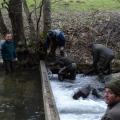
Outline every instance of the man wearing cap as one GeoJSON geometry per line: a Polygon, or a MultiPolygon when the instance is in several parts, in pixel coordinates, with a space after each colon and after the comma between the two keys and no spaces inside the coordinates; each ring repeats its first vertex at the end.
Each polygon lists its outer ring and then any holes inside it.
{"type": "Polygon", "coordinates": [[[92,69],[86,74],[91,74],[92,72],[96,72],[95,73],[100,75],[100,74],[104,75],[106,74],[110,74],[111,72],[111,61],[113,60],[114,56],[114,55],[113,51],[109,48],[108,48],[101,44],[90,44],[89,47],[89,49],[93,57],[93,62],[92,69]]]}
{"type": "Polygon", "coordinates": [[[120,120],[120,80],[112,80],[106,84],[104,96],[105,98],[105,100],[108,106],[105,114],[102,118],[101,120],[120,120]]]}
{"type": "Polygon", "coordinates": [[[50,49],[49,55],[54,56],[55,56],[55,53],[58,46],[60,50],[60,55],[63,56],[64,56],[64,52],[65,42],[66,41],[65,38],[64,33],[61,31],[57,29],[52,30],[48,31],[47,36],[45,43],[45,48],[48,50],[49,47],[50,49]]]}

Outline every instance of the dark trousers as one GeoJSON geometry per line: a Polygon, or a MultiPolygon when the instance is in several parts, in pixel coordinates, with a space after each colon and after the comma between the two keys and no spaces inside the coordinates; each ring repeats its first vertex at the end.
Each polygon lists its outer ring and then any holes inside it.
{"type": "Polygon", "coordinates": [[[12,60],[4,60],[4,64],[5,70],[6,73],[10,73],[14,71],[13,62],[12,60]]]}
{"type": "Polygon", "coordinates": [[[97,71],[100,73],[107,74],[111,74],[112,70],[111,72],[111,62],[113,59],[112,55],[111,57],[106,59],[107,58],[101,58],[98,63],[97,66],[97,71]]]}

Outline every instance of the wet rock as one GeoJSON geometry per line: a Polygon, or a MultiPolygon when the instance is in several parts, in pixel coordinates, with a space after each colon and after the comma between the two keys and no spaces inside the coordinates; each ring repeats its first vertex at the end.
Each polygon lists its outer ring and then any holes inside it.
{"type": "Polygon", "coordinates": [[[89,85],[85,86],[78,91],[73,95],[73,99],[77,100],[78,99],[81,97],[86,98],[87,98],[90,93],[91,89],[91,87],[92,86],[89,85]]]}

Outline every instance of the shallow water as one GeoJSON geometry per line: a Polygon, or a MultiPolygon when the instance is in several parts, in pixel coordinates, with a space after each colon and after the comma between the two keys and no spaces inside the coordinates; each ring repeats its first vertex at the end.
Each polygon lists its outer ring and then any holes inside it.
{"type": "Polygon", "coordinates": [[[103,99],[99,99],[94,96],[90,94],[87,99],[80,98],[77,100],[73,100],[72,97],[75,92],[83,86],[90,84],[92,87],[97,88],[103,88],[104,86],[104,84],[98,81],[97,76],[89,77],[90,76],[83,77],[84,76],[80,75],[81,74],[77,75],[76,80],[73,82],[67,81],[61,82],[57,80],[57,75],[53,75],[51,82],[51,84],[52,88],[56,103],[60,116],[60,120],[100,120],[104,113],[106,109],[106,104],[103,99]]]}
{"type": "Polygon", "coordinates": [[[34,71],[30,71],[28,72],[22,72],[10,75],[6,75],[2,72],[0,72],[0,120],[44,120],[44,111],[42,101],[42,96],[41,85],[39,75],[39,73],[34,71]]]}

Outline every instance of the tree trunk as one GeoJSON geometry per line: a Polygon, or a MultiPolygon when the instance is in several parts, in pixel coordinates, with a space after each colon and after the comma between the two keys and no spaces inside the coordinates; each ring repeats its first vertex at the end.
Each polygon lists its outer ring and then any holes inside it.
{"type": "Polygon", "coordinates": [[[22,10],[22,1],[20,0],[10,0],[9,2],[8,11],[12,26],[12,27],[14,38],[17,44],[19,42],[25,45],[26,45],[26,41],[24,33],[23,23],[22,10]]]}
{"type": "Polygon", "coordinates": [[[2,34],[6,34],[4,33],[8,32],[8,30],[4,22],[3,17],[0,9],[0,33],[2,34]]]}
{"type": "Polygon", "coordinates": [[[26,14],[29,26],[30,34],[30,38],[32,43],[35,43],[35,29],[34,24],[32,20],[30,11],[29,10],[28,6],[26,2],[26,0],[23,0],[23,5],[25,13],[26,14]]]}
{"type": "Polygon", "coordinates": [[[43,19],[44,25],[43,32],[45,36],[46,34],[47,33],[50,28],[51,30],[51,7],[50,0],[45,0],[43,8],[43,19]]]}
{"type": "Polygon", "coordinates": [[[44,3],[45,0],[42,0],[39,6],[39,14],[37,18],[37,13],[36,15],[37,11],[37,8],[35,8],[36,22],[36,41],[39,42],[40,42],[40,33],[39,35],[40,31],[39,26],[42,13],[42,11],[44,3]]]}

